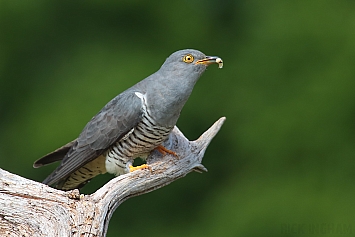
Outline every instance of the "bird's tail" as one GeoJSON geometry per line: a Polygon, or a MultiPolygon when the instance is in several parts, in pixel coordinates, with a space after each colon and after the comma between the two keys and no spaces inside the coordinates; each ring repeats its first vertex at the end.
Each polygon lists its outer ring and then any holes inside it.
{"type": "Polygon", "coordinates": [[[65,156],[66,154],[74,144],[76,141],[76,139],[72,141],[63,146],[48,154],[35,161],[33,165],[34,168],[38,168],[52,163],[58,161],[62,160],[65,156]]]}

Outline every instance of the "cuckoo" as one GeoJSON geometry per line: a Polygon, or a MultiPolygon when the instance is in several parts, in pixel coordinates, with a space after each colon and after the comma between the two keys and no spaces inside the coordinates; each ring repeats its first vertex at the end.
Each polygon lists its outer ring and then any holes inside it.
{"type": "Polygon", "coordinates": [[[69,190],[82,187],[95,176],[108,172],[117,176],[139,169],[150,168],[147,164],[141,166],[133,167],[133,160],[138,157],[145,159],[153,150],[157,150],[164,154],[168,153],[176,155],[173,151],[166,149],[162,144],[174,127],[179,117],[181,110],[188,99],[196,82],[209,64],[218,64],[221,69],[224,63],[220,57],[208,56],[199,51],[191,49],[186,49],[175,52],[168,57],[158,71],[121,93],[109,102],[89,121],[76,139],[35,161],[33,166],[37,168],[61,160],[61,164],[42,182],[63,190],[69,190]]]}

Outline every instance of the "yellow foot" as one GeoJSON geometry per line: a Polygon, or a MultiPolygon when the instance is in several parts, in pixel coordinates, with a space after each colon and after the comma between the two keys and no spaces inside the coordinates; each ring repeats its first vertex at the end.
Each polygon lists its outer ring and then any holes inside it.
{"type": "Polygon", "coordinates": [[[172,155],[178,158],[178,156],[175,152],[168,149],[161,145],[160,145],[154,149],[156,149],[156,150],[160,152],[164,157],[167,153],[172,155]]]}
{"type": "Polygon", "coordinates": [[[142,164],[144,165],[137,166],[135,167],[131,165],[129,166],[130,172],[137,171],[135,170],[149,169],[151,172],[151,168],[146,164],[142,164]]]}

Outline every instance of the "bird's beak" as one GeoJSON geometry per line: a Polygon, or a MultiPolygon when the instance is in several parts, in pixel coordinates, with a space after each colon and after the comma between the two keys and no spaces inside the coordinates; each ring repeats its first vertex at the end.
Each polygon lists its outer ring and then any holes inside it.
{"type": "Polygon", "coordinates": [[[195,65],[196,64],[203,64],[207,66],[211,64],[218,64],[220,69],[221,68],[223,67],[223,60],[221,58],[214,56],[206,56],[206,58],[196,61],[195,65]]]}

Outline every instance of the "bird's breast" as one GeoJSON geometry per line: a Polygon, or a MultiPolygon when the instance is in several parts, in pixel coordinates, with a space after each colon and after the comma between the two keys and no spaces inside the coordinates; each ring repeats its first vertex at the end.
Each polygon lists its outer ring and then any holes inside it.
{"type": "Polygon", "coordinates": [[[106,168],[107,172],[112,173],[116,175],[124,174],[129,172],[129,166],[136,157],[146,158],[144,157],[163,142],[168,136],[172,130],[173,126],[167,126],[167,127],[159,125],[154,119],[147,107],[145,103],[144,98],[142,98],[143,104],[143,114],[142,118],[135,128],[132,129],[121,139],[114,144],[106,153],[106,168]]]}

